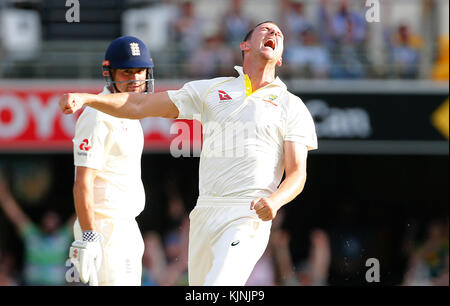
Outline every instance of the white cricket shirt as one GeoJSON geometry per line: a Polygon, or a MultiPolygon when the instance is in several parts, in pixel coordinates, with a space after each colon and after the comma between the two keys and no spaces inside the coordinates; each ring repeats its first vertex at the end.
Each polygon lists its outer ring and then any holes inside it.
{"type": "MultiPolygon", "coordinates": [[[[96,214],[108,218],[136,218],[145,207],[145,193],[141,178],[141,158],[144,142],[143,131],[139,120],[117,118],[89,107],[86,107],[77,121],[73,140],[74,148],[74,166],[82,166],[98,170],[94,183],[94,210],[96,214]]],[[[110,94],[109,90],[105,87],[101,94],[110,94]]]]}
{"type": "Polygon", "coordinates": [[[282,179],[284,168],[283,161],[284,141],[293,141],[303,144],[310,150],[317,149],[317,138],[313,120],[307,108],[300,98],[288,92],[286,86],[278,77],[271,83],[252,93],[250,79],[243,72],[242,67],[234,67],[239,73],[239,77],[226,77],[188,82],[181,89],[167,92],[170,98],[179,110],[179,119],[199,119],[203,126],[203,145],[200,158],[199,175],[199,196],[249,198],[266,197],[275,192],[282,179]]]}

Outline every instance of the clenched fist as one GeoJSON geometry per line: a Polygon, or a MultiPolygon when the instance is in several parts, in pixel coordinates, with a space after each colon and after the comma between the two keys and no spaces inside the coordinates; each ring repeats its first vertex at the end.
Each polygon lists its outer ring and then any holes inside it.
{"type": "Polygon", "coordinates": [[[65,94],[60,98],[59,102],[59,106],[61,110],[64,114],[72,114],[81,109],[85,102],[84,95],[85,94],[67,93],[69,94],[65,94]]]}
{"type": "Polygon", "coordinates": [[[254,200],[253,200],[250,207],[251,210],[254,209],[260,219],[264,221],[269,221],[274,219],[278,210],[278,207],[274,201],[268,198],[259,198],[254,200]]]}

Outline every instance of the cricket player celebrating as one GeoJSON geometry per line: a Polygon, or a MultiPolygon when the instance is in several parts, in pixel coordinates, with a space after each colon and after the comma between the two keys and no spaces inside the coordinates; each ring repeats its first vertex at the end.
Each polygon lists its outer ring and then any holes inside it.
{"type": "Polygon", "coordinates": [[[240,45],[244,58],[242,67],[235,67],[240,77],[226,77],[188,82],[181,89],[148,95],[128,93],[110,95],[66,94],[59,101],[61,109],[66,114],[73,113],[85,104],[115,116],[137,119],[152,116],[189,119],[200,118],[203,125],[203,144],[199,169],[199,196],[196,206],[190,214],[189,259],[188,269],[190,285],[244,285],[267,245],[270,233],[271,221],[281,207],[295,198],[303,189],[306,179],[307,152],[318,147],[313,119],[301,99],[288,92],[286,86],[275,74],[276,66],[282,66],[283,34],[275,22],[265,21],[251,30],[240,45]],[[231,126],[234,135],[226,136],[231,126]],[[284,171],[286,177],[280,185],[284,171]],[[233,152],[246,152],[239,155],[233,152]]]}
{"type": "MultiPolygon", "coordinates": [[[[92,285],[140,285],[144,245],[141,233],[135,219],[145,207],[145,195],[141,177],[141,158],[144,140],[142,128],[138,120],[124,119],[117,118],[87,106],[76,123],[75,136],[73,140],[74,148],[75,180],[73,191],[77,219],[74,225],[75,240],[70,250],[70,257],[78,271],[83,282],[92,285]]],[[[141,40],[130,36],[123,36],[112,41],[105,54],[103,65],[103,74],[107,83],[101,95],[130,92],[141,93],[153,93],[153,63],[147,48],[141,40]]]]}

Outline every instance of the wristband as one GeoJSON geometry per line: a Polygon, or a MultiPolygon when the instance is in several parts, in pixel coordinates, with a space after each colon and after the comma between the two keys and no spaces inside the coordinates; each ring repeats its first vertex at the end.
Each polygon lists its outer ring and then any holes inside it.
{"type": "Polygon", "coordinates": [[[97,242],[97,241],[101,242],[102,240],[102,236],[100,233],[90,230],[86,231],[83,231],[82,236],[82,241],[93,242],[97,242]]]}

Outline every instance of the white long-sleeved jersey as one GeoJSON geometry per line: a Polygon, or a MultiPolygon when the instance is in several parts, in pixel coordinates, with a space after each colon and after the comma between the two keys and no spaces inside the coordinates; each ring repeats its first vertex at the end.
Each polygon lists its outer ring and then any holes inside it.
{"type": "Polygon", "coordinates": [[[294,141],[305,145],[310,150],[317,148],[317,138],[313,120],[307,108],[300,98],[288,92],[286,85],[277,77],[273,82],[253,92],[249,78],[243,72],[242,67],[234,67],[240,73],[239,77],[223,77],[207,80],[188,82],[181,89],[168,91],[168,95],[179,111],[179,119],[199,119],[203,125],[203,144],[199,169],[199,196],[250,198],[265,197],[275,192],[282,178],[284,170],[283,159],[284,141],[294,141]]]}
{"type": "MultiPolygon", "coordinates": [[[[136,218],[145,207],[145,193],[141,178],[141,158],[144,142],[143,131],[139,120],[117,118],[91,108],[87,106],[76,122],[75,135],[73,139],[74,149],[74,166],[82,166],[98,170],[94,183],[94,213],[101,217],[112,218],[136,218]]],[[[110,94],[109,90],[105,87],[101,94],[110,94]]]]}

